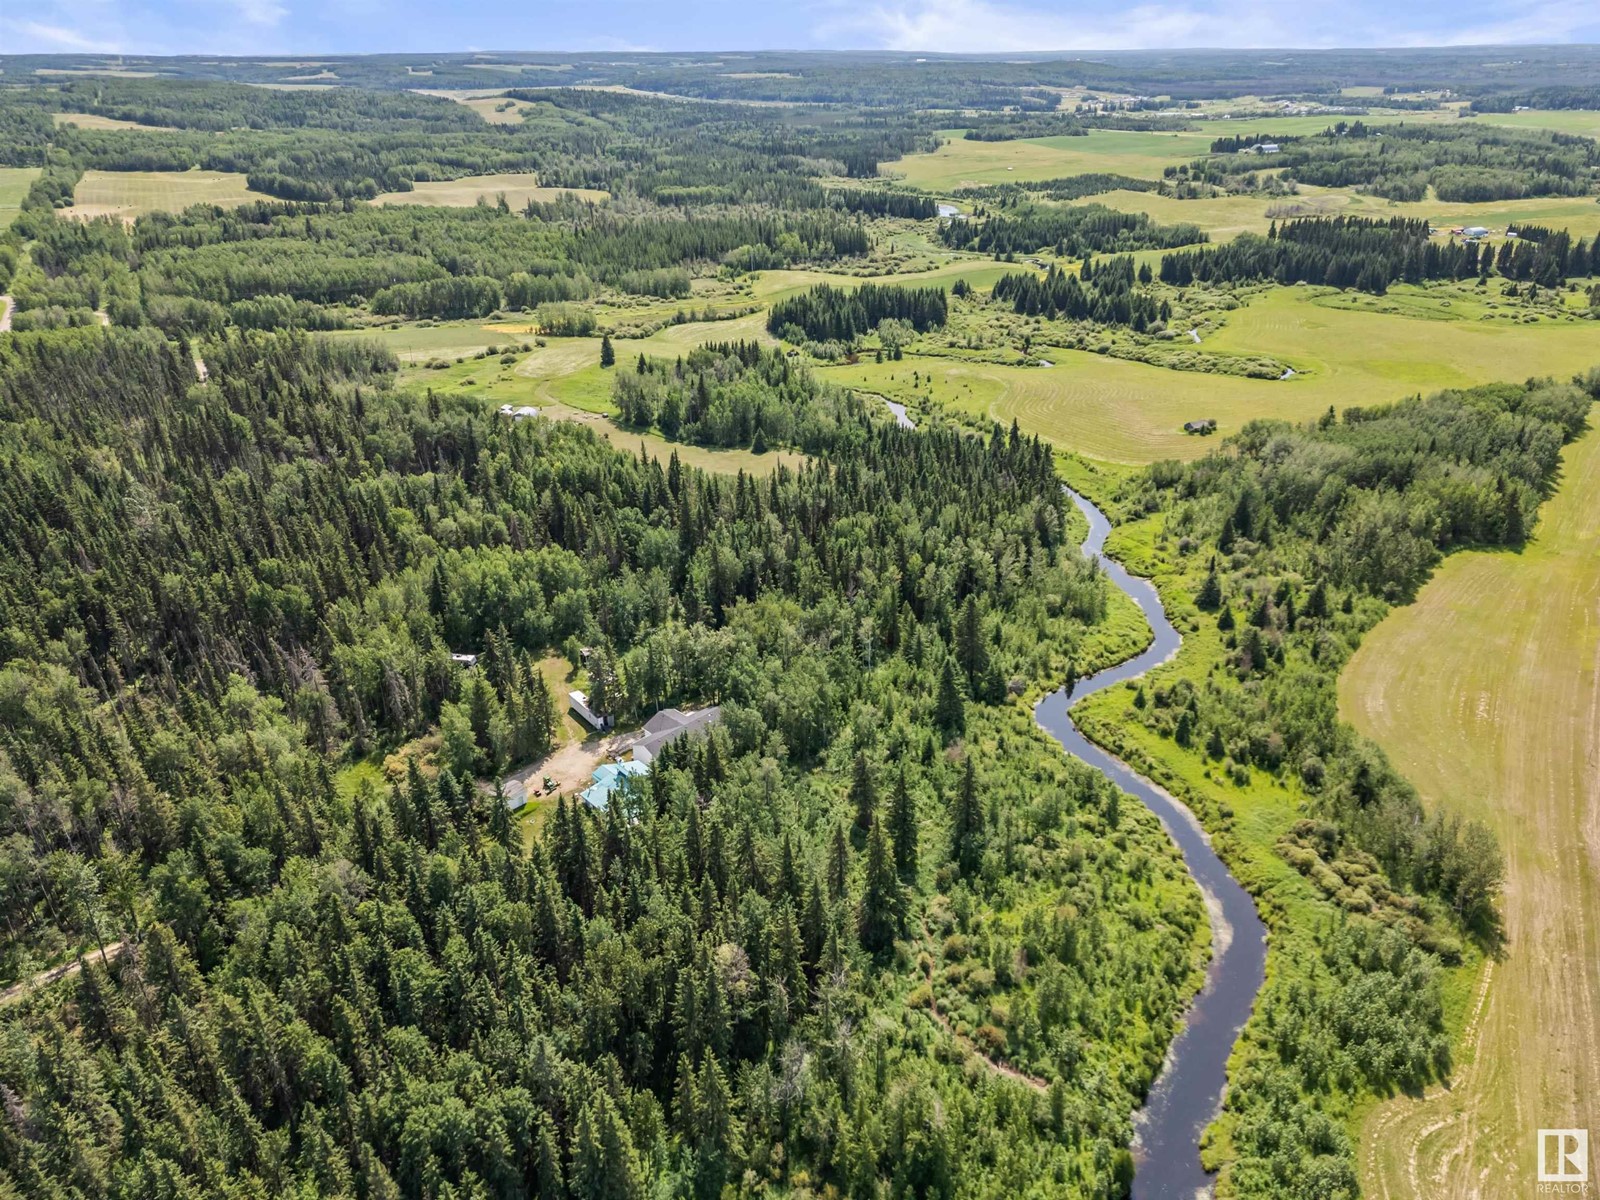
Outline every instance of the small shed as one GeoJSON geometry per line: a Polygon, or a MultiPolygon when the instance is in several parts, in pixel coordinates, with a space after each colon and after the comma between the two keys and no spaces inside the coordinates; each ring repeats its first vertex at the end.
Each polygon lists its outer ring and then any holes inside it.
{"type": "Polygon", "coordinates": [[[478,660],[478,655],[473,653],[451,653],[451,659],[453,663],[465,669],[469,669],[475,667],[478,660]]]}
{"type": "Polygon", "coordinates": [[[1215,432],[1217,425],[1216,419],[1207,418],[1184,422],[1183,431],[1188,434],[1209,435],[1215,432]]]}

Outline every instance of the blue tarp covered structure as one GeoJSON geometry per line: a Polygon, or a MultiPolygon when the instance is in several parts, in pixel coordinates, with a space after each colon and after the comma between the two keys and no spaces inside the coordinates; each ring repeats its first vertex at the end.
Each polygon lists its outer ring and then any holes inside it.
{"type": "Polygon", "coordinates": [[[594,771],[593,776],[595,782],[580,794],[582,799],[592,807],[604,811],[607,807],[610,794],[624,778],[631,776],[641,776],[648,773],[648,766],[643,763],[630,761],[603,764],[594,771]]]}

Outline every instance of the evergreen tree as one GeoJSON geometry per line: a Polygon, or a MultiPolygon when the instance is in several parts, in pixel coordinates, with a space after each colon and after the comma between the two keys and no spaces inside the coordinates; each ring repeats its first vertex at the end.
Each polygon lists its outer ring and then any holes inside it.
{"type": "Polygon", "coordinates": [[[864,832],[874,824],[878,800],[875,786],[865,753],[858,751],[853,763],[851,785],[849,791],[849,797],[855,816],[855,826],[864,832]]]}
{"type": "Polygon", "coordinates": [[[609,334],[603,334],[600,349],[600,367],[609,368],[614,366],[616,361],[615,352],[609,334]]]}
{"type": "Polygon", "coordinates": [[[880,954],[889,949],[902,931],[905,905],[904,895],[884,830],[881,823],[873,827],[868,839],[866,874],[858,921],[858,927],[861,943],[871,953],[880,954]]]}
{"type": "Polygon", "coordinates": [[[897,777],[891,801],[890,824],[896,870],[903,879],[915,879],[918,868],[918,827],[914,801],[908,787],[905,768],[903,764],[897,777]]]}
{"type": "Polygon", "coordinates": [[[975,769],[972,759],[968,756],[964,765],[961,785],[958,789],[951,816],[951,858],[963,874],[969,874],[976,870],[982,859],[985,819],[981,801],[977,794],[975,769]]]}
{"type": "Polygon", "coordinates": [[[934,715],[935,724],[948,742],[965,732],[965,710],[964,699],[953,660],[946,655],[941,666],[934,715]]]}

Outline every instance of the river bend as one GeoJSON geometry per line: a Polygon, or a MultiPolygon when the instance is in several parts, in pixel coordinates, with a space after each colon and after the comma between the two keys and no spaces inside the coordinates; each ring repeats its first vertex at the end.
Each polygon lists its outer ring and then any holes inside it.
{"type": "Polygon", "coordinates": [[[1251,899],[1217,856],[1197,819],[1183,804],[1079,733],[1068,712],[1073,701],[1144,674],[1176,653],[1182,638],[1166,617],[1153,584],[1132,575],[1102,552],[1111,523],[1088,499],[1067,488],[1068,494],[1089,522],[1089,534],[1082,547],[1084,555],[1097,561],[1112,583],[1137,603],[1154,633],[1152,644],[1137,656],[1044,697],[1035,707],[1035,719],[1067,752],[1103,773],[1122,791],[1140,800],[1156,814],[1179,848],[1187,868],[1205,898],[1211,929],[1213,954],[1203,987],[1193,1001],[1142,1110],[1136,1115],[1134,1200],[1185,1200],[1212,1193],[1212,1178],[1199,1166],[1199,1135],[1220,1110],[1225,1087],[1227,1060],[1265,979],[1266,931],[1251,899]]]}

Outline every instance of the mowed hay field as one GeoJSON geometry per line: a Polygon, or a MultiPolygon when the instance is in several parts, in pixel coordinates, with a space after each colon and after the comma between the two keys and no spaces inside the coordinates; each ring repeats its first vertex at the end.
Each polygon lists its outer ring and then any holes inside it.
{"type": "Polygon", "coordinates": [[[1093,130],[1086,136],[988,142],[966,140],[958,130],[940,134],[951,139],[931,153],[909,155],[881,167],[882,173],[934,191],[948,191],[961,186],[1046,179],[1092,172],[1116,173],[1138,178],[1160,179],[1164,166],[1186,163],[1208,152],[1215,131],[1163,133],[1093,130]]]}
{"type": "Polygon", "coordinates": [[[1295,217],[1354,216],[1372,219],[1399,217],[1427,219],[1440,229],[1478,225],[1498,231],[1515,222],[1568,230],[1573,236],[1591,240],[1600,234],[1600,204],[1592,197],[1539,198],[1477,204],[1448,203],[1435,200],[1399,203],[1345,189],[1328,189],[1305,186],[1293,197],[1231,195],[1183,200],[1161,195],[1121,190],[1075,200],[1073,204],[1099,204],[1124,212],[1144,212],[1160,224],[1195,223],[1215,241],[1226,241],[1246,231],[1265,235],[1272,221],[1295,217]]]}
{"type": "Polygon", "coordinates": [[[1111,462],[1132,463],[1200,456],[1253,418],[1272,417],[1301,422],[1335,409],[1396,399],[1406,394],[1536,375],[1566,377],[1600,363],[1600,326],[1588,321],[1520,323],[1477,320],[1482,304],[1453,290],[1437,294],[1453,298],[1449,309],[1424,289],[1397,288],[1379,305],[1404,311],[1334,307],[1328,302],[1357,303],[1325,289],[1279,288],[1255,296],[1195,350],[1231,356],[1272,357],[1302,373],[1289,380],[1265,380],[1171,369],[1092,353],[1035,346],[1051,367],[1010,366],[956,358],[909,356],[900,363],[863,363],[822,369],[824,377],[906,401],[931,400],[1039,434],[1062,448],[1111,462]],[[1183,434],[1184,421],[1210,417],[1218,422],[1218,439],[1183,434]]]}
{"type": "Polygon", "coordinates": [[[1592,430],[1566,450],[1561,488],[1544,507],[1533,540],[1522,553],[1463,552],[1449,557],[1413,605],[1396,610],[1368,635],[1339,680],[1341,714],[1380,743],[1429,804],[1484,820],[1497,830],[1508,861],[1504,905],[1507,953],[1485,967],[1450,1089],[1389,1101],[1371,1112],[1362,1130],[1361,1165],[1364,1192],[1381,1200],[1458,1200],[1531,1194],[1536,1176],[1536,1129],[1600,1127],[1600,804],[1600,430],[1592,430]]]}
{"type": "Polygon", "coordinates": [[[167,126],[145,125],[135,122],[86,113],[68,113],[59,112],[51,114],[55,126],[72,125],[84,130],[104,131],[116,130],[171,131],[174,127],[167,126]]]}
{"type": "Polygon", "coordinates": [[[26,167],[0,167],[0,228],[8,227],[20,210],[20,205],[33,182],[40,173],[40,168],[26,167]]]}
{"type": "Polygon", "coordinates": [[[75,190],[73,207],[61,210],[62,215],[85,219],[102,216],[116,216],[131,219],[144,213],[157,211],[176,212],[195,204],[212,204],[227,207],[258,200],[272,200],[270,196],[249,190],[245,174],[192,169],[188,171],[134,172],[87,170],[75,190]]]}
{"type": "Polygon", "coordinates": [[[541,187],[534,173],[517,173],[466,177],[458,180],[416,183],[413,191],[384,193],[374,198],[373,204],[402,204],[467,207],[477,204],[480,198],[493,205],[502,193],[512,209],[520,209],[530,201],[545,202],[569,195],[598,202],[609,198],[608,193],[599,190],[541,187]]]}
{"type": "MultiPolygon", "coordinates": [[[[1326,117],[1284,117],[1258,121],[1198,122],[1193,130],[1154,132],[1091,129],[1086,136],[1027,139],[992,142],[966,140],[961,129],[939,131],[939,136],[948,140],[932,153],[911,155],[883,164],[879,172],[934,191],[948,191],[961,186],[1045,179],[1094,172],[1115,173],[1143,179],[1161,179],[1165,166],[1186,164],[1207,154],[1216,137],[1260,133],[1264,136],[1304,135],[1320,132],[1334,119],[1326,117]]],[[[1369,124],[1386,124],[1401,118],[1390,113],[1361,118],[1369,124]]]]}

